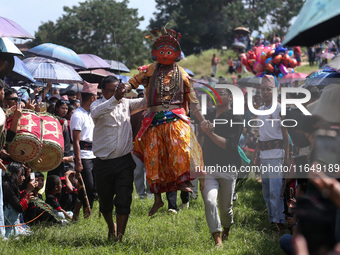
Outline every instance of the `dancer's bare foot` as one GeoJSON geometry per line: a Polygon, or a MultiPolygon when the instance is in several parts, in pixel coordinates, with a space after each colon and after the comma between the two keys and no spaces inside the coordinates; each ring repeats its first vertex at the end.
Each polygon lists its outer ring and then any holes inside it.
{"type": "Polygon", "coordinates": [[[212,234],[215,244],[215,247],[218,248],[223,248],[223,246],[221,234],[220,232],[217,232],[212,234]]]}
{"type": "Polygon", "coordinates": [[[111,241],[116,241],[117,226],[116,223],[112,223],[114,224],[114,228],[109,229],[108,236],[108,240],[111,241]]]}
{"type": "Polygon", "coordinates": [[[193,193],[192,189],[189,187],[193,186],[187,183],[189,182],[185,182],[181,184],[180,189],[181,191],[190,192],[188,193],[193,193]]]}
{"type": "Polygon", "coordinates": [[[164,202],[161,200],[159,201],[155,201],[153,205],[153,206],[149,212],[149,216],[151,216],[155,214],[158,210],[160,208],[164,206],[164,202]]]}

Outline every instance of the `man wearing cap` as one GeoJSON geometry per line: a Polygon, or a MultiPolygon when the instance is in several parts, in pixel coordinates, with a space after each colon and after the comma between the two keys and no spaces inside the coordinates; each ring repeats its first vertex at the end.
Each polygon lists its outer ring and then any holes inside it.
{"type": "Polygon", "coordinates": [[[270,171],[270,169],[278,168],[283,165],[289,165],[289,143],[287,129],[281,126],[281,114],[281,105],[277,102],[277,98],[273,98],[273,88],[275,88],[275,80],[273,76],[269,75],[264,75],[261,84],[261,94],[264,104],[257,110],[268,110],[274,108],[276,109],[270,114],[256,116],[259,120],[259,138],[253,160],[253,164],[258,156],[260,160],[262,183],[262,190],[268,211],[270,221],[272,225],[276,226],[279,232],[283,232],[285,219],[283,212],[284,208],[283,200],[281,196],[282,184],[282,171],[270,171]]]}
{"type": "MultiPolygon", "coordinates": [[[[75,162],[75,169],[78,175],[81,173],[85,186],[87,193],[90,206],[92,208],[95,195],[95,184],[94,175],[92,171],[94,163],[95,156],[92,150],[93,135],[94,123],[91,117],[90,112],[90,106],[97,98],[97,88],[98,84],[94,84],[88,83],[84,81],[83,89],[81,93],[82,101],[81,106],[76,109],[72,116],[70,120],[70,125],[71,137],[73,142],[73,146],[75,162]]],[[[84,217],[89,217],[92,211],[86,211],[84,217]]]]}
{"type": "Polygon", "coordinates": [[[100,205],[100,210],[104,217],[109,229],[107,238],[121,241],[124,234],[130,212],[132,198],[135,163],[131,155],[133,148],[132,128],[130,122],[130,116],[132,112],[146,107],[146,102],[144,98],[132,99],[123,98],[125,91],[125,85],[118,80],[115,76],[107,76],[101,82],[103,98],[96,100],[91,106],[91,115],[95,125],[93,135],[93,151],[96,157],[94,169],[100,205]],[[117,226],[113,221],[113,207],[116,207],[116,216],[117,226]]]}

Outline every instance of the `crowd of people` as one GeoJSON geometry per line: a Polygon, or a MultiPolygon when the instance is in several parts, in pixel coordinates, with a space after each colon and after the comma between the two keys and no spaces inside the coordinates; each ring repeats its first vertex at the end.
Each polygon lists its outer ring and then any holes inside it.
{"type": "MultiPolygon", "coordinates": [[[[259,91],[253,95],[249,106],[246,88],[240,87],[245,99],[245,111],[243,115],[234,114],[232,89],[222,88],[227,82],[224,78],[215,83],[217,104],[209,104],[206,114],[202,113],[198,94],[194,92],[192,79],[176,62],[180,61],[179,33],[165,29],[152,32],[153,38],[152,58],[157,62],[139,68],[140,73],[123,84],[114,76],[108,76],[102,79],[99,94],[98,85],[85,82],[81,93],[70,91],[62,94],[49,83],[45,88],[37,87],[34,92],[13,90],[0,79],[0,101],[2,105],[0,117],[6,122],[6,130],[3,134],[0,166],[2,170],[0,200],[0,229],[2,238],[31,233],[28,226],[42,221],[60,224],[78,220],[81,207],[83,207],[85,219],[91,217],[94,201],[98,197],[100,210],[107,224],[109,240],[122,241],[130,215],[134,181],[137,194],[142,200],[152,194],[155,200],[148,216],[153,216],[164,205],[161,194],[166,193],[170,213],[177,213],[177,191],[181,191],[182,209],[189,207],[190,196],[197,199],[198,185],[204,202],[206,221],[216,247],[223,247],[223,241],[228,239],[233,222],[233,202],[237,200],[236,185],[239,171],[206,171],[212,166],[227,166],[239,170],[245,165],[252,165],[261,178],[263,198],[268,212],[269,223],[281,237],[280,245],[287,254],[294,254],[294,245],[298,250],[301,243],[306,244],[311,255],[338,250],[336,245],[340,240],[340,225],[339,204],[340,198],[338,141],[340,129],[340,118],[338,112],[340,87],[336,84],[328,85],[321,93],[315,85],[304,88],[311,96],[308,101],[286,109],[283,116],[282,106],[275,96],[276,82],[273,76],[264,75],[259,91]],[[59,122],[63,140],[63,157],[61,163],[45,175],[38,171],[33,172],[28,164],[16,162],[8,151],[8,145],[18,137],[20,119],[24,111],[42,112],[45,108],[59,122]],[[145,88],[135,99],[125,98],[126,93],[142,84],[145,88]],[[222,119],[235,125],[216,125],[215,119],[222,119]],[[288,165],[289,171],[264,171],[264,169],[282,169],[288,165]],[[282,120],[296,122],[296,125],[284,126],[282,120]],[[304,115],[302,108],[308,110],[312,115],[304,115]],[[290,234],[284,234],[288,227],[290,234]],[[43,201],[42,191],[46,193],[43,201]]],[[[292,93],[289,97],[303,101],[304,93],[292,93]]],[[[213,56],[214,71],[217,72],[218,57],[213,56]]],[[[261,42],[265,38],[258,36],[261,42]]]]}

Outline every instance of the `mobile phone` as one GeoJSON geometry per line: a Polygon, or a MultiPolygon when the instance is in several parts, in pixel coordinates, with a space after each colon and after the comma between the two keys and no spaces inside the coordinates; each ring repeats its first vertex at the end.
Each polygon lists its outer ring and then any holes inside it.
{"type": "Polygon", "coordinates": [[[33,180],[35,179],[35,173],[31,172],[30,175],[30,179],[33,180]]]}
{"type": "Polygon", "coordinates": [[[18,97],[18,103],[20,106],[21,102],[21,97],[18,97]]]}

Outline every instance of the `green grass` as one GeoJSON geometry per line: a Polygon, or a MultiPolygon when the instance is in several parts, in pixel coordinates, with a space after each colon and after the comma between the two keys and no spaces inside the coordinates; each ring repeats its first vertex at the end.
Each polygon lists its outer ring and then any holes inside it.
{"type": "MultiPolygon", "coordinates": [[[[123,243],[115,243],[107,241],[107,228],[103,217],[99,218],[98,213],[98,202],[95,202],[92,219],[86,220],[81,217],[78,223],[65,226],[38,226],[32,227],[34,234],[30,236],[25,236],[0,242],[0,254],[38,254],[169,254],[283,254],[278,243],[279,237],[274,231],[270,230],[267,213],[261,191],[261,184],[255,179],[247,179],[238,189],[239,200],[234,204],[234,217],[235,223],[231,229],[229,241],[224,241],[224,247],[220,251],[215,248],[205,219],[204,206],[201,195],[197,200],[190,201],[190,208],[180,212],[176,215],[167,215],[167,202],[153,218],[146,216],[154,200],[134,198],[132,204],[132,209],[123,243]]],[[[178,205],[182,201],[178,197],[178,205]]]]}

